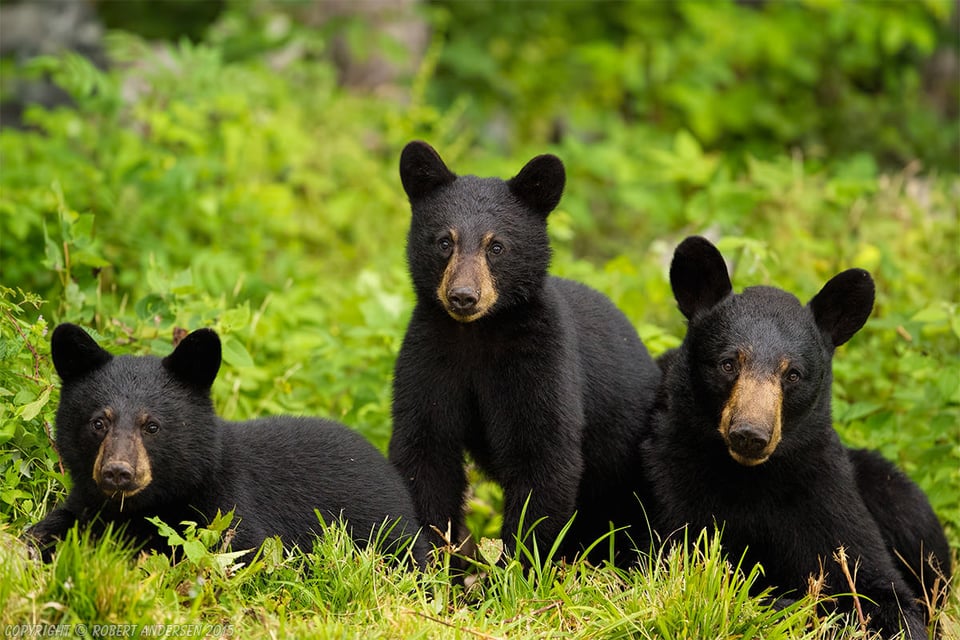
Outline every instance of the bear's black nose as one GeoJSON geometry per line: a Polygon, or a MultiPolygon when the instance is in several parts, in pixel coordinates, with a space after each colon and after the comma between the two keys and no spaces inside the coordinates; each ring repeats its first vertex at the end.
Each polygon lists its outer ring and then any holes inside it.
{"type": "Polygon", "coordinates": [[[770,432],[769,430],[750,423],[744,423],[733,426],[730,430],[729,437],[730,447],[737,453],[743,456],[752,458],[759,457],[770,442],[770,432]]]}
{"type": "Polygon", "coordinates": [[[121,461],[115,461],[105,464],[102,470],[102,476],[105,489],[125,490],[131,487],[134,479],[134,470],[128,463],[121,461]]]}
{"type": "Polygon", "coordinates": [[[447,296],[453,309],[458,312],[468,312],[474,309],[479,301],[479,295],[477,291],[469,287],[456,287],[449,290],[447,296]]]}

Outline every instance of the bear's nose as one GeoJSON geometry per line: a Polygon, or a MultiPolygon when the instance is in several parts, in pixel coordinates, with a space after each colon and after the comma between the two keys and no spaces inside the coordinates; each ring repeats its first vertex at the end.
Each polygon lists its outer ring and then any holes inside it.
{"type": "Polygon", "coordinates": [[[479,294],[475,289],[468,287],[457,287],[449,289],[447,296],[453,309],[459,312],[469,312],[476,306],[479,301],[479,294]]]}
{"type": "Polygon", "coordinates": [[[132,466],[125,462],[121,461],[114,461],[105,464],[102,470],[102,476],[105,489],[120,490],[125,490],[131,487],[135,474],[132,466]]]}
{"type": "Polygon", "coordinates": [[[745,457],[754,458],[760,457],[770,441],[770,431],[759,426],[749,423],[744,423],[734,426],[729,433],[729,443],[731,448],[737,453],[745,457]]]}

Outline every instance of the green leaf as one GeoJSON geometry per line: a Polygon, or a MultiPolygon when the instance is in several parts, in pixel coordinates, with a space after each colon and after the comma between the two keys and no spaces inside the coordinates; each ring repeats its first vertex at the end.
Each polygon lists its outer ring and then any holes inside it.
{"type": "Polygon", "coordinates": [[[145,518],[158,528],[158,534],[162,537],[167,539],[172,546],[178,546],[183,544],[184,540],[177,531],[163,521],[157,516],[145,518]]]}
{"type": "Polygon", "coordinates": [[[190,539],[182,542],[181,546],[185,554],[191,561],[198,562],[205,558],[210,553],[199,539],[190,539]]]}
{"type": "Polygon", "coordinates": [[[48,402],[51,391],[51,387],[46,387],[41,393],[39,397],[34,401],[22,406],[19,411],[20,417],[27,421],[34,419],[48,402]]]}
{"type": "Polygon", "coordinates": [[[165,316],[169,315],[169,307],[165,299],[160,294],[151,293],[140,299],[135,305],[135,312],[139,318],[145,320],[150,319],[156,316],[165,316]]]}
{"type": "Polygon", "coordinates": [[[80,250],[80,251],[71,251],[71,262],[76,265],[80,264],[96,268],[102,268],[110,266],[110,262],[93,252],[80,250]]]}
{"type": "Polygon", "coordinates": [[[250,367],[254,366],[253,359],[240,341],[232,335],[228,335],[224,337],[222,342],[223,346],[222,352],[224,361],[234,367],[250,367]]]}
{"type": "Polygon", "coordinates": [[[17,423],[11,420],[0,423],[0,444],[7,442],[15,435],[17,427],[17,423]]]}

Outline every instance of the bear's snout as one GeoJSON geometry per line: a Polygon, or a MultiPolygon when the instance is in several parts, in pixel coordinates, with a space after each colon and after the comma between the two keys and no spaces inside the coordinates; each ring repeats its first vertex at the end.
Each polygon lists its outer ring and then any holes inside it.
{"type": "Polygon", "coordinates": [[[748,422],[735,425],[731,428],[728,435],[729,445],[732,451],[745,458],[756,459],[763,457],[764,452],[770,442],[771,434],[769,430],[757,425],[748,422]]]}
{"type": "Polygon", "coordinates": [[[103,489],[108,492],[113,493],[117,491],[128,491],[133,489],[133,483],[135,476],[135,471],[131,465],[122,461],[114,461],[104,465],[101,471],[103,489]]]}
{"type": "Polygon", "coordinates": [[[783,394],[778,375],[759,372],[746,364],[732,389],[722,409],[719,430],[731,457],[738,463],[745,466],[755,466],[763,463],[773,454],[779,443],[782,435],[782,408],[783,394]]]}
{"type": "Polygon", "coordinates": [[[496,303],[498,298],[496,283],[486,257],[487,250],[492,241],[493,235],[488,233],[478,242],[468,242],[468,248],[464,248],[461,234],[451,229],[450,235],[454,242],[452,251],[437,290],[437,296],[447,313],[455,320],[462,323],[468,323],[485,316],[496,303]]]}
{"type": "Polygon", "coordinates": [[[480,298],[480,291],[474,288],[462,286],[451,288],[447,294],[447,298],[452,308],[458,313],[464,315],[470,315],[475,311],[480,298]]]}

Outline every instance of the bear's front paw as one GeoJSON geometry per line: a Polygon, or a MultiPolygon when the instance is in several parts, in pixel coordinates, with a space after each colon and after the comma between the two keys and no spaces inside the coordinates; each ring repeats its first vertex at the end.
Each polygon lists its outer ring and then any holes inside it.
{"type": "Polygon", "coordinates": [[[31,560],[47,563],[51,561],[54,549],[59,539],[53,532],[49,531],[40,523],[28,529],[21,535],[20,540],[25,543],[26,553],[31,560]]]}
{"type": "Polygon", "coordinates": [[[30,558],[40,559],[44,562],[50,562],[57,543],[62,540],[67,530],[76,523],[76,517],[71,513],[62,509],[55,509],[44,519],[29,528],[22,534],[21,539],[28,545],[30,558]]]}

